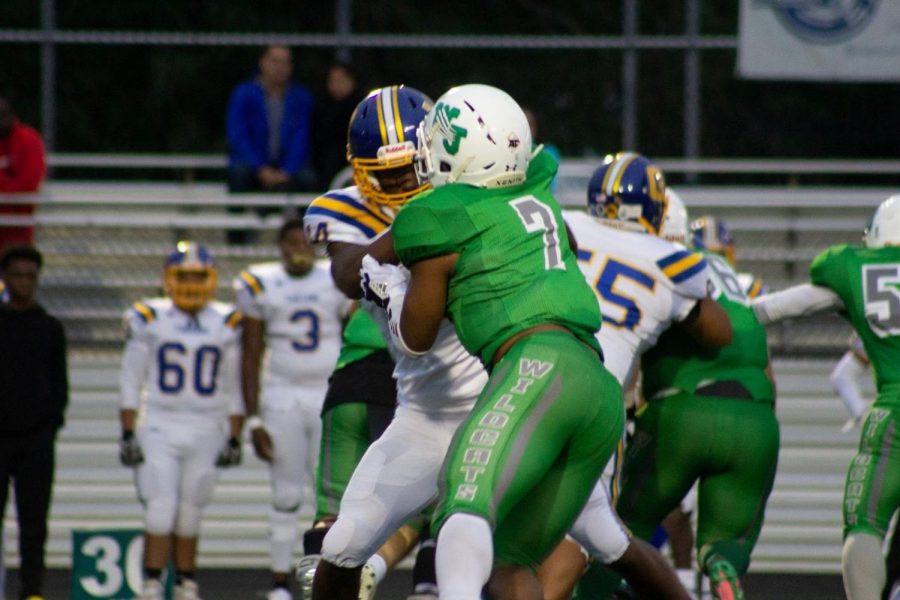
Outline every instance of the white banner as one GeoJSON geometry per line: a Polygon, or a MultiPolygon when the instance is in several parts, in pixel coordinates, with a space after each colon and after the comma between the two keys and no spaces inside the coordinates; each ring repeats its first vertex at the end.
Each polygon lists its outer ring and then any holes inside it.
{"type": "Polygon", "coordinates": [[[900,81],[900,0],[741,0],[738,59],[738,74],[745,78],[845,81],[900,81]]]}

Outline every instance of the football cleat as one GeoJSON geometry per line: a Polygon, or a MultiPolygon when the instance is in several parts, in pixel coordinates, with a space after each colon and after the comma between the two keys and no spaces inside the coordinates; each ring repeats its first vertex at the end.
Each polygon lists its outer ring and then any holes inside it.
{"type": "Polygon", "coordinates": [[[354,182],[364,197],[377,204],[398,206],[429,187],[424,183],[411,191],[389,191],[382,189],[378,176],[383,172],[412,167],[417,151],[416,128],[432,106],[432,99],[416,89],[401,85],[393,85],[374,90],[358,104],[351,117],[348,132],[348,159],[352,167],[354,182]]]}
{"type": "Polygon", "coordinates": [[[284,588],[274,588],[267,593],[264,600],[293,600],[292,596],[289,590],[284,588]]]}
{"type": "Polygon", "coordinates": [[[204,246],[193,242],[179,241],[175,251],[170,254],[165,263],[163,280],[165,289],[175,305],[186,312],[195,312],[204,307],[215,294],[217,283],[217,271],[213,258],[204,246]]]}
{"type": "Polygon", "coordinates": [[[184,579],[181,584],[174,586],[174,600],[201,600],[199,593],[199,586],[194,580],[188,579],[184,579]]]}
{"type": "Polygon", "coordinates": [[[711,557],[707,560],[710,585],[714,598],[718,600],[744,600],[744,596],[737,573],[732,564],[724,558],[716,555],[711,557]]]}
{"type": "Polygon", "coordinates": [[[615,155],[606,156],[602,165],[595,170],[589,182],[587,192],[587,203],[589,213],[615,227],[633,231],[644,232],[659,235],[665,218],[667,205],[666,186],[662,171],[642,155],[631,152],[621,152],[615,155]]]}
{"type": "Polygon", "coordinates": [[[521,184],[525,179],[532,152],[532,137],[527,118],[520,106],[509,94],[497,88],[480,84],[469,84],[452,88],[441,96],[422,122],[417,132],[419,150],[417,158],[417,173],[421,182],[429,182],[436,187],[456,182],[482,188],[495,188],[521,184]]]}
{"type": "Polygon", "coordinates": [[[137,599],[142,600],[164,600],[165,596],[164,588],[161,582],[156,579],[146,579],[143,583],[141,592],[137,599]]]}
{"type": "Polygon", "coordinates": [[[295,578],[298,582],[300,586],[301,600],[311,600],[312,596],[313,582],[317,566],[321,559],[321,555],[315,554],[302,557],[298,562],[295,568],[295,578]]]}
{"type": "Polygon", "coordinates": [[[365,564],[361,570],[360,579],[360,584],[358,600],[374,600],[375,591],[377,584],[375,571],[369,564],[365,564]]]}

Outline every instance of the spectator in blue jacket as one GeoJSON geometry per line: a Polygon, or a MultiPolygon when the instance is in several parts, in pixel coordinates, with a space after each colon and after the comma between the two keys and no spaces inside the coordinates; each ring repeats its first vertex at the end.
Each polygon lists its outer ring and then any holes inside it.
{"type": "Polygon", "coordinates": [[[232,92],[227,109],[226,130],[230,151],[228,182],[230,192],[274,191],[313,191],[316,179],[310,160],[310,140],[311,118],[314,101],[312,93],[301,85],[291,80],[292,60],[290,48],[280,45],[267,46],[259,58],[259,75],[240,84],[232,92]]]}

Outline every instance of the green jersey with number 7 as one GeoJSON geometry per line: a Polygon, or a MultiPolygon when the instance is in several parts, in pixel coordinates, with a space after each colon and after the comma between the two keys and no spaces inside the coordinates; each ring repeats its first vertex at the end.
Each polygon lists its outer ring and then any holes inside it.
{"type": "Polygon", "coordinates": [[[557,162],[543,150],[530,161],[525,182],[515,186],[487,189],[462,184],[446,185],[420,195],[401,210],[393,225],[396,251],[406,265],[441,254],[459,253],[454,280],[448,292],[448,308],[462,343],[469,352],[488,362],[501,343],[517,333],[541,323],[555,323],[569,329],[581,340],[599,352],[599,346],[594,336],[600,325],[599,307],[592,291],[585,281],[570,247],[560,209],[550,190],[550,185],[557,169],[557,162]],[[522,235],[526,232],[542,235],[522,235]]]}

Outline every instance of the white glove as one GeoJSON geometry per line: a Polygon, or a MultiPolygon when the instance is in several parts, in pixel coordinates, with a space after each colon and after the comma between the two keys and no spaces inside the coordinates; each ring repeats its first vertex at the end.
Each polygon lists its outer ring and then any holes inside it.
{"type": "Polygon", "coordinates": [[[388,264],[382,264],[369,255],[365,255],[362,260],[360,272],[360,284],[365,298],[383,308],[387,308],[392,297],[404,296],[409,280],[409,271],[400,266],[388,264]]]}
{"type": "Polygon", "coordinates": [[[858,415],[857,417],[852,417],[845,422],[841,429],[841,433],[846,433],[861,425],[864,415],[858,415]]]}

